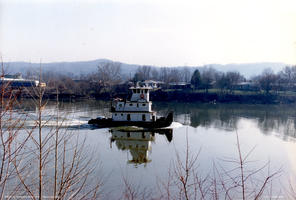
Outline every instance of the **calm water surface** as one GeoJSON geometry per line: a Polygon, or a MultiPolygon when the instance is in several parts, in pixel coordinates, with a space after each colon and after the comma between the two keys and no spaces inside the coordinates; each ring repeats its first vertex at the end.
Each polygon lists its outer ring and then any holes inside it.
{"type": "MultiPolygon", "coordinates": [[[[271,170],[281,169],[282,173],[281,180],[274,184],[285,185],[287,180],[295,178],[296,172],[296,131],[296,112],[294,105],[262,105],[222,104],[174,103],[165,103],[153,102],[153,110],[157,111],[159,115],[165,115],[170,111],[174,111],[175,118],[171,128],[173,133],[163,134],[146,132],[130,133],[125,133],[105,128],[100,130],[88,125],[87,121],[100,115],[110,116],[108,102],[96,101],[82,101],[74,103],[63,102],[60,109],[61,115],[65,120],[73,134],[77,134],[86,139],[86,145],[94,159],[98,159],[101,164],[96,176],[104,176],[106,180],[104,186],[111,196],[118,196],[122,188],[122,178],[127,177],[132,183],[148,188],[155,188],[158,182],[166,179],[168,171],[176,157],[177,152],[184,159],[186,147],[186,137],[188,137],[189,150],[192,155],[201,150],[198,160],[200,172],[204,174],[211,173],[213,168],[213,163],[217,163],[226,169],[233,164],[224,161],[230,158],[237,158],[236,133],[238,134],[243,154],[247,154],[252,149],[256,147],[248,159],[252,161],[248,167],[253,168],[258,168],[270,161],[271,170]]],[[[26,108],[32,115],[37,110],[28,102],[26,108]]],[[[45,110],[55,110],[55,103],[49,103],[45,110]]]]}

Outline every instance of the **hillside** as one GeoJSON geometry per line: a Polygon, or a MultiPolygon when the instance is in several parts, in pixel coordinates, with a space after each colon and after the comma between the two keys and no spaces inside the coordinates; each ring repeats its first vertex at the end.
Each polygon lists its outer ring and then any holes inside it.
{"type": "MultiPolygon", "coordinates": [[[[42,70],[46,72],[48,71],[61,73],[62,74],[71,74],[75,76],[80,76],[78,75],[92,73],[97,71],[97,67],[100,63],[109,62],[114,62],[106,59],[98,59],[96,60],[89,61],[67,62],[62,62],[42,63],[42,70]]],[[[256,75],[260,74],[265,68],[270,68],[276,72],[280,71],[285,65],[284,63],[248,63],[244,64],[231,64],[223,65],[219,64],[205,65],[211,67],[223,72],[232,71],[237,71],[244,75],[246,78],[256,75]]],[[[18,62],[8,62],[3,64],[6,66],[5,71],[8,74],[20,73],[25,74],[29,70],[35,71],[39,71],[40,63],[18,62]]],[[[140,65],[132,64],[121,63],[122,65],[122,74],[127,77],[132,76],[140,65]]],[[[197,68],[201,70],[204,68],[202,66],[196,67],[191,66],[189,71],[193,72],[197,68]]],[[[183,66],[175,66],[178,67],[185,67],[183,66]]],[[[155,66],[153,67],[160,68],[155,66]]]]}

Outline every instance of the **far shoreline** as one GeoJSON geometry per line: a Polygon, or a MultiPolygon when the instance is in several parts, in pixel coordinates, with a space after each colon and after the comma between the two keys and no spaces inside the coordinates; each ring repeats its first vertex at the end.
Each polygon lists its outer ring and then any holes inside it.
{"type": "MultiPolygon", "coordinates": [[[[164,102],[194,103],[225,104],[288,104],[292,104],[296,103],[296,94],[292,93],[279,93],[271,92],[267,94],[263,92],[247,92],[241,91],[223,92],[214,90],[210,90],[207,92],[199,90],[172,90],[168,91],[164,90],[157,90],[150,93],[151,101],[164,102]]],[[[115,93],[104,92],[104,93],[88,95],[79,95],[68,93],[64,93],[60,92],[58,95],[59,100],[73,101],[90,100],[100,100],[109,101],[115,98],[121,98],[123,99],[128,98],[128,94],[123,92],[115,93]]],[[[50,100],[57,100],[57,94],[50,92],[45,92],[44,97],[50,100]]],[[[23,93],[19,95],[19,98],[29,99],[33,97],[27,93],[23,93]]]]}

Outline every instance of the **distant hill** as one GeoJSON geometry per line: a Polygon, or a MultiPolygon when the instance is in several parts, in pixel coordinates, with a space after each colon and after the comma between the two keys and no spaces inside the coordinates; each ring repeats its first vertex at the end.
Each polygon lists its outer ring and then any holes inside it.
{"type": "MultiPolygon", "coordinates": [[[[106,59],[98,59],[90,61],[66,62],[62,62],[42,63],[42,70],[45,72],[50,71],[74,76],[78,76],[82,74],[87,74],[92,73],[97,71],[97,66],[101,63],[110,62],[114,62],[106,59]]],[[[230,64],[224,65],[216,64],[206,65],[206,66],[215,68],[219,71],[227,72],[228,71],[237,71],[244,75],[244,76],[248,78],[252,76],[260,74],[265,68],[271,68],[275,72],[279,71],[286,65],[283,63],[251,63],[247,64],[230,64]]],[[[4,71],[8,74],[21,73],[25,75],[28,70],[39,71],[40,65],[39,63],[19,62],[8,62],[3,64],[6,66],[4,71]]],[[[137,69],[141,65],[121,63],[123,75],[127,77],[133,76],[137,69]]],[[[189,66],[191,73],[197,68],[201,70],[204,68],[201,66],[189,66]]],[[[178,67],[185,67],[183,66],[175,66],[178,67]]],[[[157,68],[157,66],[152,66],[157,68]]]]}
{"type": "Polygon", "coordinates": [[[227,72],[228,71],[237,71],[239,72],[247,78],[249,78],[253,76],[261,74],[264,69],[269,68],[273,70],[276,73],[283,69],[286,65],[287,64],[281,63],[273,63],[264,62],[260,63],[253,63],[235,64],[230,64],[222,65],[218,64],[210,65],[211,66],[219,71],[227,72]]]}
{"type": "MultiPolygon", "coordinates": [[[[48,71],[55,72],[63,74],[71,74],[75,76],[80,76],[78,75],[92,73],[97,71],[97,66],[101,63],[112,62],[111,60],[103,59],[99,59],[97,60],[89,61],[67,62],[61,62],[43,63],[41,64],[42,68],[42,71],[46,72],[48,71]]],[[[25,74],[28,70],[39,71],[40,67],[40,63],[18,62],[8,62],[3,64],[7,67],[5,67],[5,72],[8,73],[20,73],[25,74]]],[[[125,68],[124,72],[135,71],[137,67],[137,65],[131,65],[122,63],[122,68],[125,68]]]]}

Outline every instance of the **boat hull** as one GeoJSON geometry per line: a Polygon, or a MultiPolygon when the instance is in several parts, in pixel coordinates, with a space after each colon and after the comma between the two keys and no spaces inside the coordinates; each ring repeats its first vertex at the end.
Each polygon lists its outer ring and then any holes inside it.
{"type": "Polygon", "coordinates": [[[158,119],[157,120],[152,122],[140,121],[115,121],[111,119],[113,118],[101,119],[92,119],[88,121],[88,124],[91,124],[96,126],[100,128],[112,127],[127,126],[136,126],[145,128],[150,129],[161,128],[170,126],[173,121],[173,113],[169,113],[167,117],[163,117],[158,119]]]}

